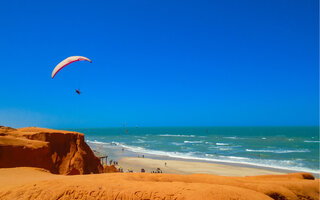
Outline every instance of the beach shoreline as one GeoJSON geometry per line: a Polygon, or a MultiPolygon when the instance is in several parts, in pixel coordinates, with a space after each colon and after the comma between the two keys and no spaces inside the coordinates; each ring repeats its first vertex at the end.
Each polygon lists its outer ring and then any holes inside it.
{"type": "Polygon", "coordinates": [[[161,173],[176,174],[182,174],[186,175],[193,174],[208,174],[226,176],[248,176],[267,175],[286,174],[286,172],[281,172],[274,170],[269,170],[257,168],[252,168],[236,166],[223,164],[204,162],[175,160],[172,159],[168,160],[164,160],[148,158],[136,157],[124,157],[119,160],[119,167],[123,168],[126,173],[129,169],[135,172],[140,172],[142,168],[147,172],[156,172],[158,167],[161,171],[161,173]]]}
{"type": "MultiPolygon", "coordinates": [[[[143,153],[135,152],[130,151],[126,149],[122,150],[119,146],[108,147],[103,150],[95,145],[89,145],[95,152],[96,156],[100,157],[101,155],[108,156],[108,162],[105,164],[110,164],[109,162],[110,160],[118,162],[117,168],[121,167],[126,173],[128,170],[132,170],[135,172],[140,172],[142,168],[149,172],[156,171],[156,168],[164,169],[164,163],[174,163],[176,169],[164,170],[161,172],[166,173],[183,174],[202,173],[218,175],[231,176],[253,176],[257,175],[278,174],[283,174],[305,172],[303,171],[292,170],[286,169],[276,168],[247,164],[232,162],[214,161],[210,161],[191,159],[181,158],[177,158],[166,156],[143,153]],[[205,169],[194,170],[190,170],[190,167],[196,164],[199,168],[204,167],[205,169]],[[182,169],[180,163],[184,163],[187,169],[182,169]],[[220,170],[220,169],[224,168],[224,171],[220,170]]],[[[316,173],[306,172],[312,174],[319,179],[320,173],[316,173]]]]}

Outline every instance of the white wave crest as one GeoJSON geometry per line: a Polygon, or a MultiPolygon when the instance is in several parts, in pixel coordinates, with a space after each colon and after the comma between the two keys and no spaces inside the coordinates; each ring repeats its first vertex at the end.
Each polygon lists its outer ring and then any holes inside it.
{"type": "Polygon", "coordinates": [[[161,134],[157,136],[168,137],[195,137],[195,135],[177,135],[165,134],[161,134]]]}
{"type": "Polygon", "coordinates": [[[303,142],[310,143],[320,143],[320,141],[306,140],[303,142]]]}
{"type": "Polygon", "coordinates": [[[227,143],[216,143],[217,146],[226,146],[230,144],[227,143]]]}
{"type": "Polygon", "coordinates": [[[184,143],[182,143],[172,142],[171,144],[178,146],[184,145],[184,143]]]}
{"type": "Polygon", "coordinates": [[[263,150],[246,149],[247,152],[259,152],[274,153],[299,153],[310,152],[310,150],[306,149],[289,150],[267,150],[261,149],[263,150]]]}
{"type": "Polygon", "coordinates": [[[199,143],[203,143],[203,141],[184,141],[184,143],[195,144],[199,143]]]}
{"type": "Polygon", "coordinates": [[[233,149],[229,147],[228,147],[219,147],[218,149],[222,151],[228,151],[233,149]]]}
{"type": "Polygon", "coordinates": [[[90,140],[86,140],[87,143],[98,144],[111,144],[109,143],[101,142],[96,140],[92,141],[90,140]]]}
{"type": "Polygon", "coordinates": [[[238,137],[234,136],[232,137],[224,137],[222,138],[231,139],[238,139],[238,137]]]}
{"type": "Polygon", "coordinates": [[[137,141],[133,141],[132,143],[145,143],[145,141],[141,139],[137,139],[137,141]]]}

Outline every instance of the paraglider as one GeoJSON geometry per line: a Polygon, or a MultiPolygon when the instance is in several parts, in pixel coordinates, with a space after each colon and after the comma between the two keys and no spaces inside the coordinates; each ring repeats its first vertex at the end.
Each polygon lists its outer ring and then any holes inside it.
{"type": "Polygon", "coordinates": [[[81,61],[89,61],[91,63],[93,62],[89,59],[85,57],[81,56],[72,56],[70,57],[69,57],[62,61],[56,66],[52,72],[52,76],[51,74],[52,80],[58,72],[65,67],[70,64],[74,62],[81,61]]]}
{"type": "MultiPolygon", "coordinates": [[[[72,56],[70,57],[69,57],[60,62],[54,69],[52,72],[52,76],[51,74],[52,79],[54,78],[59,71],[68,65],[74,62],[81,61],[89,61],[91,63],[93,62],[89,59],[85,57],[81,56],[72,56]]],[[[80,89],[77,89],[75,90],[78,95],[80,95],[81,94],[80,89]]]]}

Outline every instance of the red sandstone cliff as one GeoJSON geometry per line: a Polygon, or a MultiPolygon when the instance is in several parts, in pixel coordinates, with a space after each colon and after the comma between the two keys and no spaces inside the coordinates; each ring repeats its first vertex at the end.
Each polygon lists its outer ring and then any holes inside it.
{"type": "Polygon", "coordinates": [[[76,132],[64,131],[32,127],[28,128],[15,129],[7,127],[0,127],[0,168],[19,167],[24,166],[44,168],[55,174],[61,174],[72,175],[79,174],[102,173],[103,169],[99,159],[94,154],[88,145],[84,142],[84,135],[76,132]]]}

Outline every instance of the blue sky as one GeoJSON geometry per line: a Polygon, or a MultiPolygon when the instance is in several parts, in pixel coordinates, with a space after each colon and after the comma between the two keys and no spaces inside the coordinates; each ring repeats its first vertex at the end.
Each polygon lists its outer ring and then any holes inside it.
{"type": "Polygon", "coordinates": [[[122,1],[8,1],[0,0],[0,124],[14,127],[29,126],[36,126],[57,128],[70,127],[97,127],[120,126],[125,122],[130,126],[283,126],[318,125],[319,117],[319,79],[318,0],[277,0],[259,1],[255,0],[197,1],[122,1]],[[52,80],[50,76],[55,65],[65,58],[74,55],[81,55],[90,58],[94,63],[82,62],[74,63],[64,69],[52,80]],[[78,87],[84,93],[79,96],[73,91],[78,87]]]}

